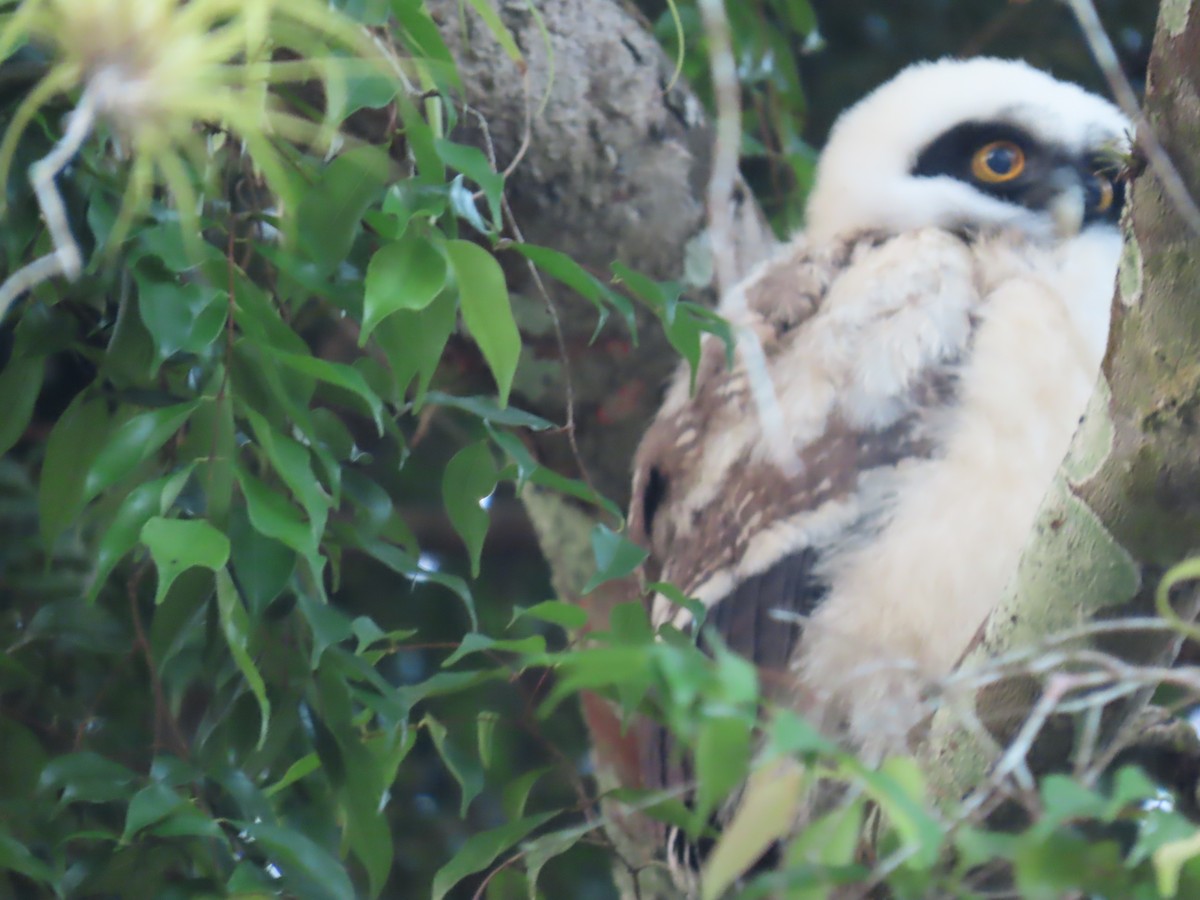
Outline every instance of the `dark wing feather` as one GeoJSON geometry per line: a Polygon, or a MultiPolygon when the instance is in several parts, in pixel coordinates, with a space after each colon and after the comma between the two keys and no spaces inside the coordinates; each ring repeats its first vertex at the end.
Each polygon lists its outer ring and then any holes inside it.
{"type": "Polygon", "coordinates": [[[815,574],[814,567],[819,555],[814,548],[808,547],[799,552],[785,557],[765,572],[743,580],[709,612],[707,624],[717,632],[727,647],[745,658],[753,660],[769,679],[773,673],[785,673],[793,656],[801,631],[800,621],[812,613],[828,591],[828,586],[815,574]]]}

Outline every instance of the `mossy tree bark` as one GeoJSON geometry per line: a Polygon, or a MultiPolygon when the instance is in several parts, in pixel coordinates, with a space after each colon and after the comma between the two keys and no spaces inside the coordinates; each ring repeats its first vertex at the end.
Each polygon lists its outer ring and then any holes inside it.
{"type": "MultiPolygon", "coordinates": [[[[1109,345],[1098,386],[1056,481],[1045,500],[1008,597],[992,616],[964,667],[981,664],[1016,648],[1036,646],[1045,636],[1069,627],[1123,616],[1153,614],[1155,590],[1164,570],[1200,549],[1200,236],[1187,225],[1139,146],[1134,153],[1131,201],[1109,345]]],[[[1200,0],[1165,0],[1161,7],[1150,67],[1145,105],[1150,125],[1194,198],[1200,193],[1200,0]]],[[[948,708],[937,715],[927,749],[948,801],[963,795],[980,781],[1018,733],[1029,710],[1046,689],[1044,680],[1014,675],[978,693],[975,708],[991,737],[968,731],[948,708]]],[[[1131,631],[1079,643],[1136,664],[1169,664],[1179,650],[1179,638],[1131,631]]],[[[1076,728],[1056,717],[1049,720],[1028,761],[1034,770],[1065,766],[1078,751],[1076,728]]],[[[1099,743],[1126,742],[1130,734],[1121,727],[1142,713],[1146,696],[1142,693],[1107,708],[1099,743]]]]}

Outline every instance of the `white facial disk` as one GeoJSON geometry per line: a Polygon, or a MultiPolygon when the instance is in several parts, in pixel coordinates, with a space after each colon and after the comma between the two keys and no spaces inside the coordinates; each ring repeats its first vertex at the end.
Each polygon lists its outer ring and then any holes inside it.
{"type": "Polygon", "coordinates": [[[964,61],[948,59],[911,66],[858,102],[837,120],[819,163],[805,231],[818,240],[868,231],[895,233],[928,226],[975,232],[1016,228],[1037,239],[1066,238],[1094,226],[1115,226],[1122,190],[1109,176],[1117,169],[1113,158],[1127,148],[1129,123],[1116,106],[1076,85],[1060,81],[1019,61],[980,58],[964,61]]]}

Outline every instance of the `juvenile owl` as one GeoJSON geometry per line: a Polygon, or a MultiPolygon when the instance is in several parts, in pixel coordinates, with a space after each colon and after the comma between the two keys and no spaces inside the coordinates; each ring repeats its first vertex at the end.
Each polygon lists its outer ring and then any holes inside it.
{"type": "MultiPolygon", "coordinates": [[[[720,340],[706,339],[693,393],[686,370],[678,372],[636,456],[630,519],[632,535],[648,549],[647,580],[671,582],[708,607],[708,622],[730,647],[758,664],[771,691],[867,757],[904,749],[927,689],[950,671],[999,599],[1095,382],[1106,343],[1120,244],[1118,221],[1124,191],[1115,177],[1127,140],[1127,119],[1107,101],[1014,60],[976,59],[923,63],[906,69],[841,115],[821,156],[803,233],[738,286],[747,310],[740,321],[759,336],[778,409],[769,435],[741,359],[729,370],[720,340]]],[[[642,746],[643,775],[650,786],[678,782],[681,758],[657,730],[642,746]]],[[[651,613],[655,622],[690,627],[688,612],[657,596],[651,613]]]]}

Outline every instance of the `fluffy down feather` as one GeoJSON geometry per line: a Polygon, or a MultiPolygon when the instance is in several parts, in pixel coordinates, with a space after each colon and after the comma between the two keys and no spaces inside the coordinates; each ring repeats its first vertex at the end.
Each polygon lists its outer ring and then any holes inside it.
{"type": "MultiPolygon", "coordinates": [[[[870,757],[901,748],[924,715],[926,691],[951,670],[999,598],[1096,378],[1105,344],[1120,238],[1112,215],[1097,221],[1084,208],[1084,184],[1105,146],[1122,143],[1125,121],[1109,103],[1019,63],[977,59],[914,66],[866,98],[837,124],[818,169],[807,231],[742,283],[750,327],[761,341],[797,465],[788,471],[769,455],[741,361],[726,369],[722,344],[711,338],[704,347],[693,394],[686,370],[677,375],[636,456],[630,531],[650,551],[646,579],[671,581],[710,608],[709,620],[729,645],[761,666],[779,694],[870,757]],[[1046,159],[1042,205],[956,178],[913,174],[917,158],[936,138],[965,123],[972,128],[1002,127],[1028,137],[1030,160],[1046,159]],[[1063,181],[1077,160],[1082,182],[1063,181]]],[[[678,757],[659,733],[644,752],[644,774],[651,785],[674,781],[678,757]]],[[[688,626],[688,614],[658,596],[651,611],[655,622],[688,626]]]]}

